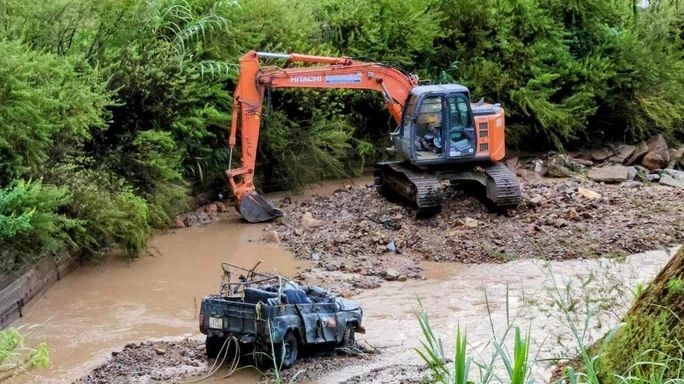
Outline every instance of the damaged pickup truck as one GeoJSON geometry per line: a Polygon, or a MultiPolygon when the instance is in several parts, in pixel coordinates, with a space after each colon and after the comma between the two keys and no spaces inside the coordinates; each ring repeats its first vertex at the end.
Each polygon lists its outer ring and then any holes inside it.
{"type": "Polygon", "coordinates": [[[202,300],[199,321],[200,331],[206,335],[206,353],[211,358],[216,358],[226,346],[226,340],[233,337],[241,344],[241,350],[251,350],[260,355],[271,356],[277,365],[283,368],[290,368],[295,362],[302,346],[315,345],[352,346],[355,342],[355,333],[365,333],[362,323],[362,310],[355,302],[332,295],[320,287],[301,285],[280,275],[254,272],[259,264],[249,270],[226,263],[221,263],[224,273],[219,294],[207,296],[202,300]],[[233,273],[239,271],[238,281],[232,281],[233,273]]]}

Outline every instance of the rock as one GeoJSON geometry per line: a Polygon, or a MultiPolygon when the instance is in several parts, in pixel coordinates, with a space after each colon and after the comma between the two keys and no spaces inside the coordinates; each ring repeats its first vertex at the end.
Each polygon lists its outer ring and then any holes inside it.
{"type": "Polygon", "coordinates": [[[652,174],[647,174],[646,177],[649,182],[656,182],[660,180],[660,175],[656,173],[650,173],[652,174]]]}
{"type": "Polygon", "coordinates": [[[218,207],[217,205],[212,203],[213,204],[209,204],[203,207],[203,211],[207,213],[207,214],[211,216],[215,216],[216,215],[218,211],[218,207]]]}
{"type": "Polygon", "coordinates": [[[268,243],[279,244],[280,244],[280,236],[278,232],[274,230],[270,230],[272,231],[267,231],[263,236],[263,240],[268,243]]]}
{"type": "Polygon", "coordinates": [[[387,249],[388,251],[393,253],[397,251],[397,249],[396,245],[394,241],[392,241],[387,244],[387,249]]]}
{"type": "Polygon", "coordinates": [[[540,205],[545,201],[544,197],[540,194],[535,194],[535,195],[531,197],[528,201],[532,204],[536,206],[536,205],[540,205]]]}
{"type": "Polygon", "coordinates": [[[617,147],[615,155],[609,158],[609,160],[618,163],[624,163],[634,152],[637,146],[624,144],[617,147]]]}
{"type": "Polygon", "coordinates": [[[586,167],[590,167],[594,165],[594,162],[590,160],[581,158],[573,158],[573,161],[578,164],[586,167]]]}
{"type": "Polygon", "coordinates": [[[217,207],[218,212],[226,212],[228,209],[227,205],[223,202],[218,201],[213,204],[217,207]]]}
{"type": "Polygon", "coordinates": [[[162,348],[158,348],[160,347],[154,349],[156,354],[159,355],[164,355],[166,352],[166,350],[162,348]]]}
{"type": "Polygon", "coordinates": [[[311,259],[315,261],[321,260],[320,259],[320,254],[316,253],[312,253],[311,255],[311,259]]]}
{"type": "Polygon", "coordinates": [[[676,149],[670,149],[670,161],[666,167],[667,168],[675,168],[678,164],[679,163],[680,168],[684,168],[684,164],[681,164],[683,159],[684,159],[684,146],[683,146],[676,149]]]}
{"type": "Polygon", "coordinates": [[[663,185],[669,186],[671,187],[684,189],[684,179],[677,179],[667,174],[662,174],[659,183],[663,185]]]}
{"type": "Polygon", "coordinates": [[[545,166],[547,170],[547,176],[554,177],[569,177],[573,175],[577,172],[582,171],[584,167],[571,158],[562,154],[555,154],[548,159],[545,166]]]}
{"type": "Polygon", "coordinates": [[[124,346],[125,349],[132,349],[137,348],[137,344],[135,343],[129,343],[124,346]]]}
{"type": "Polygon", "coordinates": [[[583,197],[590,200],[596,200],[602,198],[601,194],[598,193],[592,190],[582,187],[578,187],[577,189],[577,193],[583,197]]]}
{"type": "Polygon", "coordinates": [[[626,181],[620,184],[620,187],[623,188],[639,188],[643,187],[643,184],[641,182],[637,181],[629,180],[631,181],[626,181]]]}
{"type": "Polygon", "coordinates": [[[406,276],[408,275],[402,274],[397,277],[397,281],[406,281],[408,277],[406,276]]]}
{"type": "Polygon", "coordinates": [[[662,172],[670,176],[675,179],[680,180],[684,180],[684,171],[677,170],[671,169],[666,169],[662,172]]]}
{"type": "Polygon", "coordinates": [[[386,280],[391,281],[397,280],[401,274],[395,269],[393,268],[389,268],[387,269],[386,269],[383,276],[386,280]]]}
{"type": "Polygon", "coordinates": [[[614,154],[610,149],[606,148],[598,148],[600,149],[595,149],[591,151],[590,155],[592,160],[597,161],[603,161],[607,159],[614,154]]]}
{"type": "Polygon", "coordinates": [[[634,151],[630,157],[623,163],[626,165],[631,165],[640,162],[643,157],[645,156],[648,151],[648,146],[646,142],[643,141],[636,145],[636,146],[634,151]]]}
{"type": "Polygon", "coordinates": [[[519,160],[518,159],[517,157],[513,157],[513,158],[506,159],[505,164],[507,168],[509,168],[510,171],[514,173],[517,173],[519,160]]]}
{"type": "Polygon", "coordinates": [[[642,159],[641,163],[646,169],[653,170],[665,168],[669,162],[669,150],[666,142],[662,134],[659,134],[650,138],[647,143],[648,147],[648,151],[642,159]]]}
{"type": "Polygon", "coordinates": [[[185,228],[186,225],[185,224],[183,220],[180,216],[176,216],[173,221],[172,226],[174,228],[185,228]]]}
{"type": "Polygon", "coordinates": [[[464,219],[459,219],[456,221],[458,225],[464,226],[470,228],[474,228],[478,226],[479,222],[473,218],[467,217],[464,219]]]}
{"type": "Polygon", "coordinates": [[[121,353],[118,351],[112,351],[111,354],[114,358],[115,357],[121,353]]]}
{"type": "Polygon", "coordinates": [[[196,216],[200,223],[200,224],[204,225],[211,224],[213,221],[213,217],[208,213],[204,211],[196,212],[196,216]]]}
{"type": "Polygon", "coordinates": [[[628,180],[634,180],[637,175],[639,172],[637,168],[632,166],[628,167],[628,180]]]}
{"type": "Polygon", "coordinates": [[[629,172],[628,168],[622,165],[613,165],[596,168],[592,168],[588,173],[588,178],[594,181],[600,182],[611,183],[617,183],[622,182],[628,180],[629,176],[629,172]]]}
{"type": "Polygon", "coordinates": [[[300,236],[304,235],[303,234],[303,232],[301,228],[295,228],[293,231],[295,235],[300,236]]]}
{"type": "Polygon", "coordinates": [[[534,161],[534,172],[540,176],[544,176],[547,172],[547,170],[544,166],[543,160],[537,159],[535,160],[534,161]]]}
{"type": "Polygon", "coordinates": [[[322,221],[314,218],[312,214],[313,213],[306,211],[302,217],[301,222],[301,226],[305,229],[319,228],[322,224],[322,221]]]}

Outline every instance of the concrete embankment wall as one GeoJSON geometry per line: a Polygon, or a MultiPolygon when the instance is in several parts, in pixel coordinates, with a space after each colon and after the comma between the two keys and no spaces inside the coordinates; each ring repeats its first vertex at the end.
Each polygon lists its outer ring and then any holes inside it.
{"type": "Polygon", "coordinates": [[[0,291],[0,328],[5,328],[13,321],[22,316],[22,311],[23,307],[36,297],[78,266],[80,257],[63,253],[56,256],[44,258],[29,270],[15,279],[0,291]]]}

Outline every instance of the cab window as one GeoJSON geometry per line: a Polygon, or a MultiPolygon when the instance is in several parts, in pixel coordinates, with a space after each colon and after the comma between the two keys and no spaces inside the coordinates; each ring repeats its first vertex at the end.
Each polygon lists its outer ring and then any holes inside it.
{"type": "Polygon", "coordinates": [[[422,99],[416,119],[416,140],[415,147],[418,158],[431,159],[441,156],[443,144],[442,138],[443,132],[442,117],[443,109],[442,111],[443,98],[440,96],[427,96],[422,99]]]}

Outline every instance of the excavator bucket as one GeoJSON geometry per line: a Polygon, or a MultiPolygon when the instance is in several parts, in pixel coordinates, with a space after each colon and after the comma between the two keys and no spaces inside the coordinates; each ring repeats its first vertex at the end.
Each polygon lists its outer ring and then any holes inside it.
{"type": "Polygon", "coordinates": [[[283,212],[277,208],[270,202],[256,192],[252,191],[246,195],[239,201],[237,202],[236,206],[243,218],[249,222],[255,223],[269,221],[282,216],[283,212]]]}

